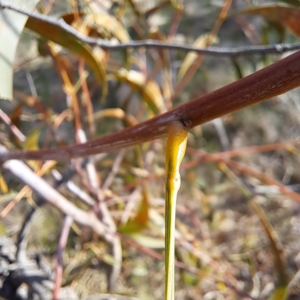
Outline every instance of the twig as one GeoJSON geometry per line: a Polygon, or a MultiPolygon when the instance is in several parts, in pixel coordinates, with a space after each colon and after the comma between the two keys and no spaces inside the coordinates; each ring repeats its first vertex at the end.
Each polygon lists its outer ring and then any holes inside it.
{"type": "Polygon", "coordinates": [[[20,180],[24,183],[28,185],[41,197],[46,201],[51,204],[57,208],[63,213],[72,217],[78,224],[92,228],[93,231],[102,236],[103,236],[107,229],[99,220],[93,213],[84,211],[80,209],[71,203],[45,181],[37,175],[28,167],[23,163],[14,159],[3,164],[3,168],[8,170],[20,180]]]}
{"type": "Polygon", "coordinates": [[[15,151],[0,153],[0,162],[11,159],[60,160],[69,160],[70,158],[86,156],[106,152],[110,152],[159,138],[165,137],[170,124],[175,121],[179,121],[187,123],[191,128],[227,114],[255,104],[279,95],[300,86],[300,51],[299,51],[265,68],[239,80],[198,98],[181,105],[168,112],[120,131],[96,139],[83,144],[69,146],[56,149],[44,149],[36,151],[15,151]]]}
{"type": "MultiPolygon", "coordinates": [[[[94,199],[88,194],[74,183],[73,181],[69,180],[66,182],[66,186],[70,192],[71,192],[77,197],[90,207],[91,207],[96,204],[95,203],[94,199]]],[[[56,169],[52,170],[52,174],[57,181],[61,181],[63,177],[62,176],[56,169]]]]}
{"type": "Polygon", "coordinates": [[[12,122],[8,115],[1,109],[0,110],[0,118],[8,127],[13,134],[17,137],[20,142],[24,142],[26,139],[26,138],[23,134],[12,122]]]}
{"type": "Polygon", "coordinates": [[[73,219],[69,216],[65,216],[64,222],[58,246],[57,253],[57,263],[55,275],[55,287],[53,293],[53,299],[55,300],[59,300],[59,293],[61,285],[62,280],[63,264],[63,251],[66,246],[68,237],[70,230],[71,225],[73,221],[73,219]]]}
{"type": "Polygon", "coordinates": [[[219,163],[221,162],[225,163],[228,167],[232,168],[240,172],[254,177],[258,179],[268,185],[272,185],[277,186],[281,193],[286,195],[295,201],[300,202],[300,195],[284,185],[268,176],[263,172],[257,169],[255,169],[241,163],[236,162],[232,160],[224,158],[220,155],[220,157],[210,154],[200,150],[193,149],[189,149],[188,153],[193,153],[193,155],[198,157],[198,159],[192,163],[189,163],[188,166],[189,168],[200,163],[203,161],[207,162],[211,161],[219,163]]]}
{"type": "Polygon", "coordinates": [[[152,40],[131,41],[129,42],[120,44],[116,44],[99,39],[85,36],[66,23],[62,19],[58,19],[37,13],[31,12],[9,3],[6,1],[0,1],[0,9],[9,9],[15,11],[39,21],[53,25],[71,35],[78,40],[92,46],[98,46],[106,50],[121,50],[131,48],[160,48],[178,50],[189,52],[193,51],[200,54],[216,56],[235,56],[242,55],[265,54],[279,54],[300,49],[300,43],[292,44],[279,44],[264,46],[250,46],[231,48],[220,47],[200,48],[196,48],[196,47],[152,40]]]}
{"type": "MultiPolygon", "coordinates": [[[[92,159],[89,159],[86,168],[88,174],[89,180],[94,192],[97,197],[98,202],[97,207],[99,218],[109,229],[109,232],[106,233],[106,239],[110,244],[112,255],[114,258],[114,263],[111,267],[110,265],[107,276],[107,281],[108,291],[114,291],[115,289],[116,282],[119,276],[121,270],[122,256],[122,251],[121,244],[120,240],[118,236],[110,233],[116,233],[116,226],[108,208],[104,200],[103,194],[100,185],[96,169],[92,159]]],[[[81,142],[86,142],[86,136],[83,130],[80,130],[78,136],[81,142]]]]}
{"type": "Polygon", "coordinates": [[[114,177],[118,171],[119,168],[124,156],[126,150],[122,149],[117,156],[112,166],[111,171],[108,175],[106,179],[103,184],[102,189],[104,190],[109,189],[113,181],[114,177]]]}
{"type": "Polygon", "coordinates": [[[36,211],[34,207],[31,207],[31,208],[24,221],[23,222],[22,227],[19,233],[18,234],[17,242],[16,261],[21,264],[22,263],[28,259],[27,257],[27,253],[26,253],[28,237],[31,230],[32,219],[35,212],[36,211]]]}

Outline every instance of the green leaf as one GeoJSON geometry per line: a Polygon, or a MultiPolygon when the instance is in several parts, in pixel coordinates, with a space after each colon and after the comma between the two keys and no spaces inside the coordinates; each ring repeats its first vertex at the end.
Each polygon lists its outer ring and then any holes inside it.
{"type": "MultiPolygon", "coordinates": [[[[0,8],[0,71],[0,97],[5,99],[12,100],[13,80],[13,66],[16,50],[19,40],[20,36],[28,17],[19,13],[9,10],[10,9],[2,10],[0,8]]],[[[33,0],[29,1],[26,1],[26,9],[31,10],[35,7],[39,0],[33,0]]],[[[10,0],[9,3],[16,5],[21,7],[24,6],[24,0],[10,0]]]]}

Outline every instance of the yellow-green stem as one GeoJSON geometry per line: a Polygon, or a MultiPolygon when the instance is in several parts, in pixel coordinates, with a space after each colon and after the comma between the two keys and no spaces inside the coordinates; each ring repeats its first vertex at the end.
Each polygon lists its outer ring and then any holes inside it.
{"type": "Polygon", "coordinates": [[[175,226],[176,204],[177,194],[180,187],[180,177],[179,168],[185,153],[188,132],[185,126],[182,122],[177,121],[170,124],[168,132],[168,137],[166,151],[166,172],[167,176],[166,185],[166,197],[165,220],[165,273],[165,300],[174,300],[174,271],[175,258],[174,254],[175,242],[175,226]]]}

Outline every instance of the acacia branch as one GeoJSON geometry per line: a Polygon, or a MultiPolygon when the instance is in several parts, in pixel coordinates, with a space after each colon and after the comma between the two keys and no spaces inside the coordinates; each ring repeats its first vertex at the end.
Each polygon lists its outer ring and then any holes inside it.
{"type": "Polygon", "coordinates": [[[45,22],[63,30],[68,34],[71,35],[79,41],[92,46],[98,46],[106,50],[122,50],[130,48],[154,48],[176,50],[187,52],[195,52],[199,54],[218,56],[232,56],[263,54],[280,54],[286,52],[294,51],[300,49],[300,43],[290,44],[276,44],[264,46],[248,46],[232,48],[219,47],[199,48],[192,46],[154,40],[131,41],[126,43],[116,44],[102,39],[85,36],[68,24],[62,19],[57,19],[41,14],[29,11],[9,3],[9,2],[0,0],[0,9],[9,9],[29,17],[38,21],[45,22]]]}
{"type": "Polygon", "coordinates": [[[300,86],[300,51],[291,55],[261,70],[212,92],[187,103],[181,105],[168,112],[118,132],[101,137],[83,144],[53,149],[44,149],[36,151],[13,151],[0,153],[0,162],[11,159],[32,160],[68,160],[74,157],[79,157],[114,151],[120,149],[156,139],[165,136],[167,132],[169,124],[175,121],[180,121],[186,124],[191,128],[227,114],[255,104],[279,95],[300,86]]]}

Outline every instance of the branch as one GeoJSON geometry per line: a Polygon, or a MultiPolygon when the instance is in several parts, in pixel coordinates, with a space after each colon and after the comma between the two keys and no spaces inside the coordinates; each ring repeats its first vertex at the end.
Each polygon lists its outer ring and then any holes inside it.
{"type": "Polygon", "coordinates": [[[187,103],[181,105],[168,112],[118,132],[101,137],[83,144],[75,145],[54,149],[44,149],[36,151],[20,151],[0,152],[0,162],[11,159],[32,160],[68,160],[74,157],[79,157],[114,151],[127,147],[139,144],[159,138],[163,137],[167,134],[168,127],[171,122],[178,121],[184,122],[190,128],[194,127],[230,113],[282,94],[290,90],[300,86],[300,51],[291,55],[261,70],[212,92],[187,103]]]}
{"type": "Polygon", "coordinates": [[[266,54],[280,54],[286,52],[294,51],[300,49],[300,43],[292,44],[277,44],[265,46],[250,46],[231,48],[219,47],[199,48],[191,46],[177,44],[152,40],[131,41],[126,43],[117,44],[99,39],[85,36],[66,23],[65,23],[63,19],[58,19],[23,9],[6,1],[0,1],[0,9],[9,9],[32,18],[33,19],[47,23],[57,27],[61,29],[83,43],[93,46],[98,46],[106,50],[122,50],[130,48],[160,48],[174,50],[180,50],[186,52],[195,52],[199,54],[218,56],[238,56],[243,55],[266,54]]]}

